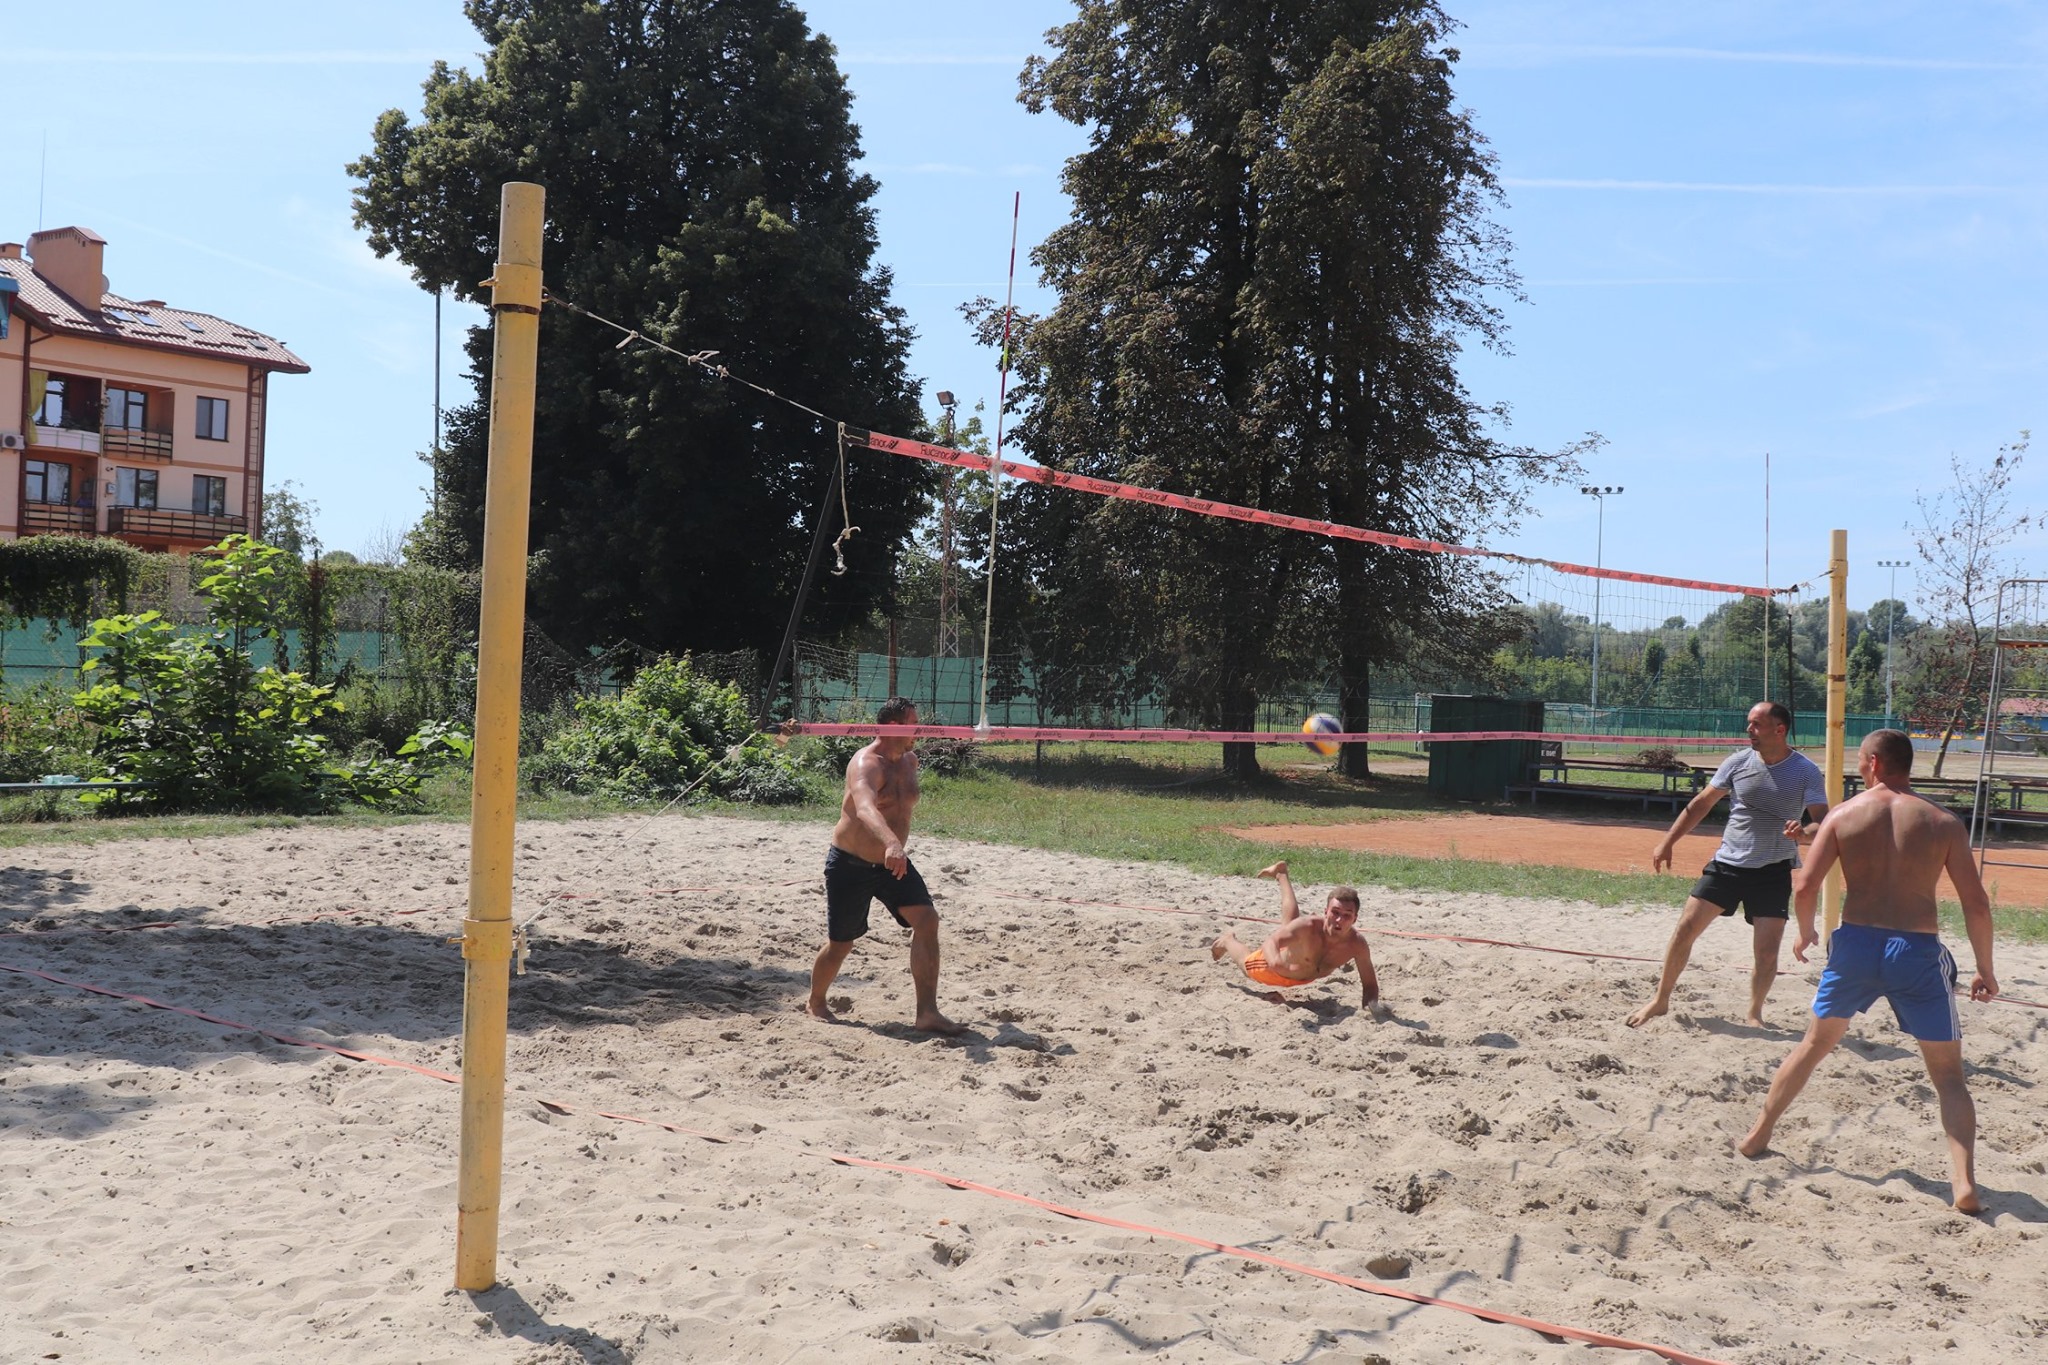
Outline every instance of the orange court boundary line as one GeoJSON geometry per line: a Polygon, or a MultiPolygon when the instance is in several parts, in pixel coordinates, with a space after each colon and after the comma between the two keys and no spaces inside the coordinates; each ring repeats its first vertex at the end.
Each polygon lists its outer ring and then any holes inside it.
{"type": "MultiPolygon", "coordinates": [[[[1182,1232],[1132,1222],[915,1166],[754,1138],[727,1136],[664,1121],[594,1108],[584,1110],[598,1117],[651,1127],[720,1144],[755,1145],[821,1158],[838,1165],[930,1178],[955,1189],[977,1193],[1105,1227],[1163,1238],[1383,1297],[1460,1312],[1482,1321],[1523,1328],[1556,1340],[1575,1340],[1600,1347],[1651,1352],[1676,1365],[1730,1365],[1681,1350],[1405,1290],[1182,1232]]],[[[291,1046],[299,1046],[406,1071],[451,1084],[461,1083],[458,1075],[379,1055],[287,1035],[141,995],[73,980],[40,970],[0,962],[0,972],[36,978],[60,986],[162,1010],[291,1046]]],[[[564,1115],[579,1112],[576,1106],[535,1096],[536,1102],[564,1115]]]]}

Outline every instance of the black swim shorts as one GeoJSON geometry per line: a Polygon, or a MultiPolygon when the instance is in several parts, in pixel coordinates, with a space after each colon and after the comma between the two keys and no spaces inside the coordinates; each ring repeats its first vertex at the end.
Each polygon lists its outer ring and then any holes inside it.
{"type": "Polygon", "coordinates": [[[828,911],[828,938],[835,942],[852,942],[868,933],[871,900],[881,900],[900,926],[911,927],[900,912],[903,906],[931,905],[931,896],[919,872],[906,860],[905,874],[899,879],[882,864],[869,862],[834,846],[828,850],[824,871],[828,911]]]}
{"type": "Polygon", "coordinates": [[[1753,924],[1759,919],[1788,919],[1793,862],[1789,859],[1755,868],[1747,868],[1709,860],[1689,894],[1720,907],[1723,917],[1742,909],[1746,921],[1753,924]]]}

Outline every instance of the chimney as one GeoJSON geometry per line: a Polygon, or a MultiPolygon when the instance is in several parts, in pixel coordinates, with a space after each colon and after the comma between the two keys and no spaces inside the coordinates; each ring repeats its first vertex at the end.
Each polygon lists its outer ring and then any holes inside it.
{"type": "Polygon", "coordinates": [[[34,233],[29,237],[28,250],[37,273],[83,308],[97,313],[109,286],[103,272],[105,239],[89,229],[71,226],[34,233]]]}
{"type": "Polygon", "coordinates": [[[21,260],[23,256],[23,244],[15,242],[0,242],[0,260],[21,260]]]}

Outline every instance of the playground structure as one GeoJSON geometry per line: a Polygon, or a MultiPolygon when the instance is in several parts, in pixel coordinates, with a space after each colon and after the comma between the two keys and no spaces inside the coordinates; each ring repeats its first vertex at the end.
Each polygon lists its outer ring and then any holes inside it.
{"type": "Polygon", "coordinates": [[[2002,581],[1998,587],[1990,643],[1990,671],[1979,766],[1970,812],[1973,844],[1981,872],[1994,867],[2048,869],[2048,848],[1998,839],[1999,829],[2048,830],[2048,808],[2027,806],[2028,795],[2048,796],[2048,765],[2041,761],[2048,748],[2048,616],[2048,579],[2015,578],[2002,581]],[[1997,803],[2001,794],[2008,798],[2003,810],[1997,803]]]}

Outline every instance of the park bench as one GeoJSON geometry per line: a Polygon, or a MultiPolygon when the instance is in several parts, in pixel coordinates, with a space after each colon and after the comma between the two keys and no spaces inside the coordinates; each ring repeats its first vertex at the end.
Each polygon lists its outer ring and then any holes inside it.
{"type": "Polygon", "coordinates": [[[1527,794],[1533,809],[1542,795],[1638,801],[1646,812],[1655,804],[1674,809],[1684,806],[1705,784],[1712,771],[1685,764],[1671,768],[1649,768],[1638,763],[1611,759],[1569,758],[1563,754],[1561,744],[1545,743],[1540,758],[1531,764],[1527,781],[1510,785],[1505,792],[1511,803],[1518,795],[1527,794]],[[1600,775],[1625,773],[1659,778],[1655,787],[1600,780],[1600,775]],[[1593,780],[1573,780],[1573,772],[1595,774],[1593,780]]]}

